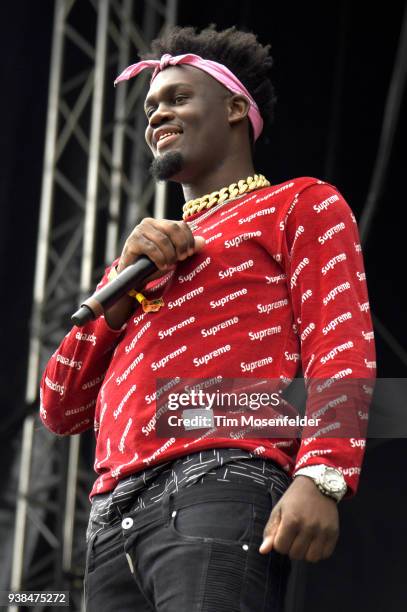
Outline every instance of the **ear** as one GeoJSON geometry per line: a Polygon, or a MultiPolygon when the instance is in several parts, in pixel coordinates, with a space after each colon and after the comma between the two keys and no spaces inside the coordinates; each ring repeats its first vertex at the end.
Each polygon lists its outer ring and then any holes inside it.
{"type": "Polygon", "coordinates": [[[235,124],[243,120],[247,116],[250,109],[250,104],[246,97],[239,94],[233,94],[228,101],[228,120],[230,124],[235,124]]]}

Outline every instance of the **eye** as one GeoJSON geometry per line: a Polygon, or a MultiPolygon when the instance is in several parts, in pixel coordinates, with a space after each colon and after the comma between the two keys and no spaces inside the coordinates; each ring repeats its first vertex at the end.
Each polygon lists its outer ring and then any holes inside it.
{"type": "Polygon", "coordinates": [[[179,101],[183,101],[187,99],[188,96],[184,94],[177,94],[174,98],[175,102],[178,103],[179,101]]]}

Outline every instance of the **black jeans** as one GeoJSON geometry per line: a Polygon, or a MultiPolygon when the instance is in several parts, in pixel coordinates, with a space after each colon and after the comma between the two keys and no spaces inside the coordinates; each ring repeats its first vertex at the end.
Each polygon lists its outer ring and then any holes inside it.
{"type": "Polygon", "coordinates": [[[290,566],[289,558],[274,551],[264,556],[258,552],[264,527],[269,517],[273,504],[271,494],[264,488],[251,483],[246,485],[231,483],[226,486],[215,482],[210,482],[205,485],[192,486],[168,496],[161,501],[132,515],[131,510],[123,516],[121,524],[98,532],[88,543],[84,588],[87,612],[130,612],[282,612],[284,607],[284,598],[290,566]]]}

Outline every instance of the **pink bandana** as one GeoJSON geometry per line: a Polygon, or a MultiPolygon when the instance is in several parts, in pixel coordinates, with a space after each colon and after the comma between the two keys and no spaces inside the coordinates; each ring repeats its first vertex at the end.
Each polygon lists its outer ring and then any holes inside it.
{"type": "Polygon", "coordinates": [[[263,129],[263,121],[258,106],[248,91],[238,78],[224,65],[211,60],[206,60],[195,54],[187,54],[175,56],[165,54],[158,60],[144,60],[129,66],[117,77],[114,83],[115,85],[119,82],[130,79],[138,74],[143,70],[147,68],[153,68],[154,70],[150,83],[152,83],[159,72],[169,66],[174,66],[178,64],[186,64],[191,65],[204,71],[209,74],[232,92],[244,95],[250,103],[250,108],[248,116],[253,128],[254,134],[254,140],[257,140],[263,129]]]}

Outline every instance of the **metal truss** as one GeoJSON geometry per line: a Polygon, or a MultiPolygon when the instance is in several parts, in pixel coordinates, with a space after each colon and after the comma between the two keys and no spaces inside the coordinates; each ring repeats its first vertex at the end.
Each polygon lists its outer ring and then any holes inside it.
{"type": "Polygon", "coordinates": [[[67,438],[59,438],[47,432],[38,419],[38,394],[39,378],[49,358],[71,326],[70,315],[84,297],[91,293],[105,266],[118,255],[121,238],[146,214],[158,216],[165,213],[165,187],[157,188],[148,173],[149,158],[143,135],[145,121],[142,106],[147,83],[146,74],[113,88],[113,79],[146,48],[151,40],[176,21],[177,0],[56,0],[51,58],[44,162],[26,392],[26,400],[30,409],[23,428],[10,583],[8,587],[13,590],[69,590],[71,595],[71,608],[78,611],[82,605],[82,580],[85,558],[85,533],[89,508],[88,494],[94,477],[90,467],[93,460],[93,432],[67,438]]]}

